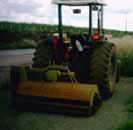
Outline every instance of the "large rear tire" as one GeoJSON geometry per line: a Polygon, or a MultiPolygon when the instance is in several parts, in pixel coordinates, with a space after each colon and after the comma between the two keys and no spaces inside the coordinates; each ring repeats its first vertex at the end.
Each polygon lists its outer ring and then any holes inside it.
{"type": "Polygon", "coordinates": [[[106,43],[99,47],[95,48],[94,48],[90,58],[90,81],[98,84],[98,88],[101,96],[104,100],[105,99],[111,96],[112,96],[113,93],[115,89],[115,87],[114,87],[116,82],[117,72],[116,52],[116,48],[114,44],[110,43],[106,43]]]}
{"type": "Polygon", "coordinates": [[[36,49],[36,52],[34,54],[33,63],[33,67],[36,68],[44,68],[49,65],[50,61],[51,63],[52,55],[52,45],[51,40],[47,39],[45,40],[41,40],[36,49]]]}

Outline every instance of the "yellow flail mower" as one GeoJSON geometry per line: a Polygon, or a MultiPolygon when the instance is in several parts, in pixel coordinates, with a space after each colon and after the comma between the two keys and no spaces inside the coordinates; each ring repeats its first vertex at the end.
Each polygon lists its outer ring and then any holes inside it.
{"type": "MultiPolygon", "coordinates": [[[[18,108],[24,110],[28,110],[32,111],[36,110],[50,112],[55,112],[76,115],[82,115],[86,116],[94,114],[99,107],[103,99],[106,99],[111,96],[114,92],[115,88],[115,84],[119,79],[119,65],[117,61],[116,54],[116,49],[114,44],[108,42],[104,35],[103,26],[103,6],[106,4],[101,0],[80,0],[76,1],[72,0],[53,0],[53,4],[58,4],[58,12],[59,20],[58,33],[54,34],[44,34],[42,35],[35,52],[32,66],[15,66],[11,67],[11,85],[10,89],[11,95],[11,103],[14,108],[18,108]],[[88,6],[89,20],[89,25],[88,34],[71,34],[69,38],[67,36],[62,30],[62,6],[88,6]],[[98,24],[97,30],[93,32],[93,24],[92,17],[93,11],[97,12],[98,24]]],[[[77,14],[81,13],[81,9],[74,9],[73,13],[77,14]]]]}

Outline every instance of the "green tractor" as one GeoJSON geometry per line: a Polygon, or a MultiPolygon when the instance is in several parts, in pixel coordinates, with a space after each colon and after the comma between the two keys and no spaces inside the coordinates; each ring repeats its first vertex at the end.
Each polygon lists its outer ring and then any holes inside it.
{"type": "MultiPolygon", "coordinates": [[[[59,113],[76,114],[90,115],[96,112],[97,109],[100,105],[103,99],[107,99],[114,93],[115,89],[115,84],[119,79],[119,66],[116,55],[116,48],[114,44],[107,41],[104,35],[103,24],[103,8],[105,4],[102,0],[53,0],[52,3],[58,5],[58,16],[59,18],[58,33],[52,35],[48,34],[44,34],[39,42],[34,55],[32,67],[18,66],[12,67],[11,72],[11,101],[13,106],[23,108],[25,107],[31,109],[40,108],[41,110],[59,112],[59,113]],[[67,38],[67,34],[63,33],[62,18],[62,6],[88,6],[89,25],[88,34],[73,34],[67,38]],[[97,12],[97,28],[94,32],[93,25],[92,17],[94,11],[97,12]]],[[[72,12],[76,14],[82,11],[79,9],[74,9],[72,12]]]]}

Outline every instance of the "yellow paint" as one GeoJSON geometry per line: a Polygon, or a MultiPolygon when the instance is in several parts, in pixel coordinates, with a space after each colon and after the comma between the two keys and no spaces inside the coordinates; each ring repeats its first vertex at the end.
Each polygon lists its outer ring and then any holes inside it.
{"type": "Polygon", "coordinates": [[[93,96],[92,95],[96,93],[99,95],[98,88],[96,84],[87,84],[71,83],[65,83],[57,82],[53,83],[43,82],[36,82],[24,81],[26,82],[21,82],[18,88],[17,93],[22,95],[29,96],[34,96],[45,97],[54,98],[70,100],[89,101],[88,102],[93,100],[93,96]]]}

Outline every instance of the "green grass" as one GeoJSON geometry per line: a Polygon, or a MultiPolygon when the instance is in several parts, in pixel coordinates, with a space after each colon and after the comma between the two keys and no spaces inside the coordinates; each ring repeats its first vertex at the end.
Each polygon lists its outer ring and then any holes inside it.
{"type": "Polygon", "coordinates": [[[133,130],[133,121],[132,120],[128,120],[124,125],[120,126],[117,130],[133,130]]]}
{"type": "Polygon", "coordinates": [[[131,50],[126,52],[126,48],[125,50],[121,50],[118,55],[118,57],[121,61],[121,73],[123,76],[132,77],[133,75],[133,66],[132,68],[133,62],[133,51],[131,50]]]}
{"type": "Polygon", "coordinates": [[[128,118],[126,123],[120,126],[117,130],[133,130],[133,95],[131,95],[128,99],[125,104],[127,106],[128,114],[128,118]]]}
{"type": "Polygon", "coordinates": [[[128,111],[133,113],[133,103],[131,104],[129,104],[128,107],[128,111]]]}
{"type": "Polygon", "coordinates": [[[5,86],[1,86],[0,91],[0,104],[1,102],[0,111],[0,130],[15,130],[17,124],[15,123],[17,120],[17,112],[11,112],[9,106],[9,101],[8,103],[9,99],[9,96],[7,92],[7,89],[5,89],[5,87],[8,88],[6,87],[8,86],[3,85],[5,86]]]}
{"type": "Polygon", "coordinates": [[[126,37],[119,38],[115,38],[114,37],[113,42],[116,43],[117,51],[117,55],[118,57],[121,61],[121,75],[129,77],[133,77],[133,66],[132,68],[133,62],[133,37],[131,36],[124,36],[126,37]]]}
{"type": "Polygon", "coordinates": [[[133,103],[133,95],[131,95],[126,102],[126,104],[130,104],[133,103]]]}
{"type": "Polygon", "coordinates": [[[131,95],[127,101],[126,103],[127,105],[128,112],[133,114],[133,95],[131,95]]]}

